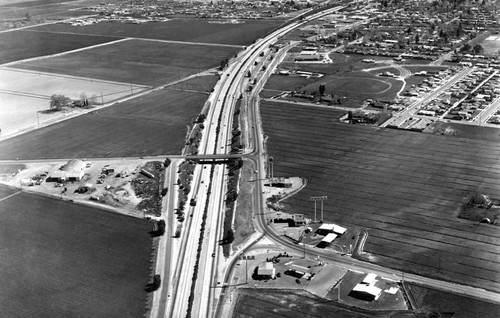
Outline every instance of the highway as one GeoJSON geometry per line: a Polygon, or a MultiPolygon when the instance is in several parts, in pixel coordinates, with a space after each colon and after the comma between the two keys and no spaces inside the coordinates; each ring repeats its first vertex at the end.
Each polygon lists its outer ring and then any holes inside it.
{"type": "MultiPolygon", "coordinates": [[[[213,165],[208,168],[195,169],[192,193],[198,197],[198,203],[193,210],[189,231],[189,236],[183,233],[181,246],[173,281],[175,291],[165,316],[170,317],[182,317],[186,315],[196,317],[209,317],[213,315],[211,304],[217,296],[217,289],[209,287],[217,285],[216,277],[220,248],[217,243],[222,237],[222,228],[223,213],[225,209],[226,169],[224,165],[213,165]],[[193,285],[194,266],[198,266],[194,288],[193,285]],[[205,204],[208,204],[208,213],[204,216],[205,204]],[[203,231],[199,230],[204,222],[210,226],[205,226],[203,231]],[[202,244],[198,246],[199,240],[203,235],[202,244]],[[196,260],[199,253],[199,263],[196,260]],[[192,306],[189,308],[190,298],[192,306]]],[[[272,33],[252,46],[248,47],[246,51],[231,63],[216,86],[207,118],[204,132],[200,146],[200,155],[223,155],[226,159],[229,151],[232,127],[233,112],[237,100],[245,89],[246,80],[245,76],[268,46],[276,41],[279,37],[313,19],[331,13],[342,7],[335,7],[312,15],[299,22],[294,22],[272,33]]]]}
{"type": "MultiPolygon", "coordinates": [[[[187,215],[185,227],[179,245],[178,256],[175,263],[171,283],[171,299],[167,303],[164,316],[160,314],[152,317],[223,317],[221,307],[228,292],[218,286],[228,285],[237,255],[233,255],[225,268],[219,267],[222,262],[221,247],[217,244],[223,236],[222,229],[227,177],[225,165],[197,165],[194,174],[191,197],[198,197],[197,204],[187,215]]],[[[246,153],[242,155],[231,157],[227,155],[230,149],[233,113],[236,102],[247,89],[248,80],[245,76],[251,69],[253,78],[261,69],[262,53],[281,36],[309,21],[331,13],[341,8],[337,7],[328,9],[287,25],[256,42],[230,63],[228,69],[224,71],[211,97],[211,106],[208,112],[198,158],[215,159],[222,159],[243,157],[251,161],[257,173],[256,178],[262,182],[256,182],[254,210],[257,231],[288,249],[302,253],[304,248],[285,240],[266,225],[264,203],[261,195],[265,173],[264,141],[258,107],[258,93],[277,64],[284,51],[278,53],[259,78],[255,86],[249,95],[243,94],[242,103],[248,107],[248,122],[241,125],[246,153]]],[[[372,264],[359,261],[343,256],[333,255],[329,252],[308,248],[305,253],[310,256],[320,255],[323,259],[364,271],[373,271],[385,277],[398,280],[400,273],[372,264]]],[[[482,290],[446,283],[415,275],[407,274],[406,280],[437,286],[444,289],[485,296],[492,298],[497,297],[482,290]]],[[[423,98],[418,104],[428,101],[440,92],[436,91],[423,98]]],[[[251,241],[246,248],[252,248],[251,241]]]]}
{"type": "MultiPolygon", "coordinates": [[[[266,179],[264,140],[258,106],[258,98],[259,89],[265,84],[265,79],[261,79],[258,86],[249,95],[244,97],[248,108],[248,123],[242,126],[242,134],[247,141],[246,145],[253,144],[254,148],[244,157],[250,159],[257,174],[256,179],[261,180],[266,179]]],[[[307,247],[305,253],[308,257],[313,258],[320,256],[323,260],[355,270],[366,272],[373,272],[383,277],[397,281],[401,281],[403,273],[399,271],[354,259],[348,256],[343,256],[319,249],[307,247]]],[[[293,251],[298,254],[304,253],[304,248],[281,236],[266,224],[264,202],[262,196],[263,182],[256,182],[254,210],[257,231],[268,238],[282,246],[285,251],[293,251]]],[[[473,287],[438,280],[418,275],[404,273],[404,280],[430,286],[447,291],[475,297],[493,302],[500,303],[500,296],[496,293],[473,287]]],[[[223,275],[223,285],[215,314],[215,317],[225,317],[231,292],[237,286],[231,286],[232,276],[238,260],[238,256],[252,249],[256,241],[251,242],[236,255],[232,256],[223,275]]],[[[419,106],[430,101],[469,73],[469,70],[464,70],[454,76],[442,86],[415,103],[410,108],[403,112],[403,115],[408,116],[419,106]]],[[[272,67],[268,67],[268,73],[272,72],[272,67]]]]}

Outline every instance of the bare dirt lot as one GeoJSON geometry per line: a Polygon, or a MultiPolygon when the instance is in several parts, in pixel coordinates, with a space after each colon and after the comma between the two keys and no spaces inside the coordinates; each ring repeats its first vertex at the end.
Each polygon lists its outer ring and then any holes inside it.
{"type": "Polygon", "coordinates": [[[0,288],[0,317],[141,317],[145,312],[144,308],[147,296],[144,289],[149,280],[152,242],[148,232],[152,230],[152,224],[146,221],[98,209],[43,196],[20,192],[0,186],[0,239],[1,243],[0,254],[2,261],[0,267],[0,278],[3,282],[0,288]]]}
{"type": "Polygon", "coordinates": [[[37,163],[29,163],[19,168],[19,172],[6,169],[4,173],[0,173],[0,182],[32,192],[44,193],[62,199],[89,204],[116,211],[120,213],[142,218],[149,213],[138,208],[138,206],[142,200],[133,189],[136,179],[142,179],[141,184],[151,179],[139,173],[148,160],[121,160],[119,161],[84,161],[87,165],[83,179],[79,181],[61,183],[57,182],[50,182],[47,178],[67,162],[37,163]],[[113,172],[103,173],[104,170],[113,172]],[[40,182],[36,183],[37,178],[40,182]]]}
{"type": "Polygon", "coordinates": [[[448,136],[440,136],[355,125],[340,124],[337,120],[341,113],[326,109],[270,103],[266,102],[261,105],[265,133],[269,136],[268,149],[270,155],[274,157],[274,176],[300,176],[308,179],[307,187],[285,202],[291,210],[311,217],[312,207],[309,196],[327,195],[329,200],[325,202],[325,220],[344,225],[365,228],[370,233],[364,250],[369,253],[365,259],[390,267],[499,291],[500,285],[500,255],[497,245],[500,234],[495,226],[477,223],[456,218],[463,201],[472,191],[489,195],[500,192],[498,157],[500,152],[497,142],[448,136]]]}

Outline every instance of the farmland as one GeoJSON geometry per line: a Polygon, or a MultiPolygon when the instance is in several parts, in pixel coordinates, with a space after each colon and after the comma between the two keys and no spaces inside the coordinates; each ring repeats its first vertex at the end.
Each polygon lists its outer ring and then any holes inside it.
{"type": "Polygon", "coordinates": [[[365,247],[364,259],[389,267],[498,291],[500,287],[499,263],[500,257],[497,245],[500,235],[494,226],[479,224],[456,218],[465,197],[476,191],[488,195],[498,193],[500,187],[497,158],[500,153],[499,143],[485,140],[471,140],[461,137],[432,135],[364,126],[339,124],[336,120],[341,113],[322,108],[278,104],[265,102],[262,107],[264,130],[269,137],[268,148],[269,154],[274,157],[274,172],[276,176],[298,176],[307,178],[308,184],[306,188],[286,201],[286,206],[294,212],[312,215],[313,207],[309,201],[310,196],[327,195],[329,199],[325,205],[325,220],[335,222],[345,226],[366,228],[369,234],[365,247]]]}
{"type": "Polygon", "coordinates": [[[57,35],[57,41],[54,41],[54,33],[35,32],[24,30],[17,30],[15,31],[0,33],[0,64],[36,57],[54,54],[89,46],[113,41],[120,38],[109,36],[98,36],[90,35],[68,34],[62,33],[57,35]]]}
{"type": "Polygon", "coordinates": [[[12,191],[1,186],[0,195],[4,200],[0,202],[0,240],[2,244],[0,251],[2,262],[0,266],[0,276],[2,283],[0,290],[0,316],[8,317],[142,317],[147,295],[144,289],[149,280],[150,271],[149,265],[152,242],[148,233],[152,228],[151,224],[145,221],[97,209],[46,197],[22,192],[6,197],[12,191]]]}
{"type": "Polygon", "coordinates": [[[180,153],[187,130],[185,126],[195,119],[207,98],[205,94],[164,89],[103,109],[61,122],[0,142],[0,158],[38,159],[51,158],[144,156],[180,153]]]}
{"type": "Polygon", "coordinates": [[[0,120],[0,126],[5,136],[20,130],[28,128],[48,120],[54,120],[69,114],[62,112],[43,112],[49,109],[49,102],[51,94],[61,94],[78,101],[83,94],[99,103],[106,103],[124,97],[144,91],[147,87],[115,82],[107,82],[85,78],[71,77],[62,75],[29,71],[9,68],[0,68],[0,98],[2,102],[0,109],[2,113],[0,120]]]}
{"type": "Polygon", "coordinates": [[[342,317],[346,318],[363,317],[412,317],[405,315],[408,311],[369,311],[336,302],[326,301],[307,292],[298,290],[270,289],[246,289],[239,289],[235,307],[232,318],[247,317],[252,318],[267,317],[271,318],[278,317],[325,317],[342,317]]]}
{"type": "Polygon", "coordinates": [[[194,42],[227,44],[244,45],[248,45],[258,38],[263,36],[276,28],[284,22],[283,20],[243,20],[244,23],[231,24],[211,23],[212,21],[208,19],[182,18],[177,18],[166,22],[137,24],[109,23],[102,23],[85,26],[74,26],[57,24],[37,27],[35,30],[53,32],[63,34],[67,32],[82,34],[107,36],[122,37],[130,37],[194,42]]]}
{"type": "Polygon", "coordinates": [[[416,303],[420,309],[433,312],[452,313],[454,318],[480,317],[491,318],[500,317],[500,305],[491,303],[466,297],[456,294],[445,292],[435,289],[418,285],[417,284],[405,283],[416,303]]]}
{"type": "Polygon", "coordinates": [[[128,40],[77,52],[14,65],[15,67],[89,78],[147,85],[158,86],[220,65],[220,61],[231,58],[240,50],[236,47],[199,45],[176,43],[170,43],[141,40],[128,40]]]}

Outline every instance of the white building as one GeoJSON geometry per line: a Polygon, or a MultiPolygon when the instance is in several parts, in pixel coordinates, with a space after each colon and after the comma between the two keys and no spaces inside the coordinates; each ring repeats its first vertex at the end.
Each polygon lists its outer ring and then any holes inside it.
{"type": "Polygon", "coordinates": [[[274,279],[276,275],[276,271],[272,262],[266,262],[265,261],[264,266],[259,266],[257,271],[257,275],[260,277],[274,279]]]}
{"type": "Polygon", "coordinates": [[[329,233],[334,233],[338,235],[338,236],[343,235],[346,231],[347,229],[343,227],[339,226],[335,224],[329,224],[325,223],[321,225],[318,230],[317,229],[318,234],[325,233],[321,235],[325,235],[329,233]]]}
{"type": "Polygon", "coordinates": [[[85,163],[81,160],[75,159],[70,160],[58,170],[51,173],[48,178],[48,181],[60,182],[71,181],[81,181],[85,173],[84,171],[85,167],[85,163]]]}

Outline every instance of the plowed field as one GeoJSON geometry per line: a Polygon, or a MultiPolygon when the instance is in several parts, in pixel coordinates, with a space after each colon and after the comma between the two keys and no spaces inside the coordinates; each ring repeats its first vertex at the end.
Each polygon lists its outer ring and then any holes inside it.
{"type": "Polygon", "coordinates": [[[314,208],[309,196],[327,195],[329,200],[325,202],[325,219],[347,226],[361,227],[368,230],[369,236],[364,250],[372,255],[369,260],[390,267],[494,290],[500,290],[500,250],[498,246],[500,232],[496,226],[479,224],[457,218],[458,211],[465,198],[475,191],[494,196],[500,191],[500,165],[498,161],[500,147],[498,142],[475,140],[451,136],[441,136],[361,126],[340,124],[336,120],[340,114],[328,109],[269,103],[263,103],[261,107],[265,133],[269,136],[268,151],[274,158],[275,176],[299,176],[308,178],[308,187],[287,201],[288,207],[298,213],[312,214],[314,208]]]}
{"type": "Polygon", "coordinates": [[[2,282],[0,289],[0,317],[7,317],[140,317],[144,314],[147,294],[144,289],[150,278],[149,262],[152,245],[151,239],[148,233],[152,228],[152,224],[142,220],[60,200],[7,189],[1,185],[0,190],[0,256],[0,278],[2,282]]]}
{"type": "Polygon", "coordinates": [[[180,153],[183,146],[187,130],[186,126],[197,116],[208,96],[205,94],[164,89],[91,113],[35,130],[4,141],[0,142],[0,158],[38,159],[51,158],[76,158],[138,156],[145,156],[180,153]]]}

